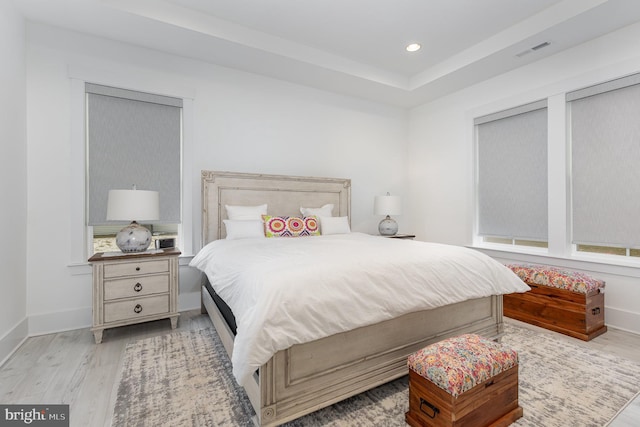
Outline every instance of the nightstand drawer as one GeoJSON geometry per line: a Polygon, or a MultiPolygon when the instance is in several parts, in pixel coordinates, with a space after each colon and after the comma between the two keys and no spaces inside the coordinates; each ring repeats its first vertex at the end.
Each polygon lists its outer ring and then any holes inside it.
{"type": "Polygon", "coordinates": [[[104,277],[108,278],[126,276],[132,276],[156,273],[169,272],[169,260],[163,259],[165,260],[158,260],[142,262],[142,261],[137,262],[133,261],[124,263],[108,264],[104,265],[104,277]]]}
{"type": "Polygon", "coordinates": [[[172,329],[176,329],[178,320],[179,260],[180,251],[175,248],[132,254],[95,253],[89,260],[93,270],[93,324],[92,329],[96,344],[101,343],[104,330],[144,322],[168,318],[172,329]]]}
{"type": "Polygon", "coordinates": [[[169,312],[169,295],[160,295],[117,302],[105,303],[104,308],[104,319],[105,323],[128,320],[146,316],[160,314],[169,312]]]}
{"type": "Polygon", "coordinates": [[[112,300],[122,298],[134,297],[169,292],[170,284],[169,275],[165,274],[140,277],[135,277],[105,281],[104,286],[104,301],[112,300]]]}

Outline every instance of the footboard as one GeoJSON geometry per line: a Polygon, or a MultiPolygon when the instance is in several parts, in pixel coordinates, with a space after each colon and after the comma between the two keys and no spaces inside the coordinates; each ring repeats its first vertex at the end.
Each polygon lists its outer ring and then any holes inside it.
{"type": "MultiPolygon", "coordinates": [[[[503,309],[501,295],[467,301],[439,308],[412,313],[390,320],[335,335],[280,351],[259,369],[255,384],[245,388],[254,408],[261,426],[274,426],[297,418],[407,374],[406,358],[410,354],[430,343],[462,333],[477,333],[492,339],[499,338],[503,330],[502,315],[503,309]]],[[[232,352],[233,336],[207,290],[202,287],[203,305],[210,317],[228,352],[232,352]]]]}

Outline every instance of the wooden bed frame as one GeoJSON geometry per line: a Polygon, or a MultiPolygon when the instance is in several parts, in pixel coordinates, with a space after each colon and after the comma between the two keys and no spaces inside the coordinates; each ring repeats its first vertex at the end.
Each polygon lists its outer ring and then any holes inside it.
{"type": "MultiPolygon", "coordinates": [[[[376,324],[363,327],[279,351],[253,375],[256,382],[244,387],[256,413],[255,423],[262,426],[275,426],[297,418],[407,374],[406,356],[426,345],[462,333],[477,333],[491,339],[499,339],[503,331],[503,309],[501,296],[491,296],[433,309],[416,312],[376,324]]],[[[269,215],[299,215],[299,206],[318,207],[328,203],[334,203],[334,216],[350,216],[351,182],[347,179],[319,178],[202,171],[203,244],[226,236],[222,221],[226,216],[224,205],[256,205],[267,203],[269,215]]],[[[207,289],[202,286],[202,311],[208,313],[227,351],[231,355],[233,348],[234,335],[207,289]]]]}

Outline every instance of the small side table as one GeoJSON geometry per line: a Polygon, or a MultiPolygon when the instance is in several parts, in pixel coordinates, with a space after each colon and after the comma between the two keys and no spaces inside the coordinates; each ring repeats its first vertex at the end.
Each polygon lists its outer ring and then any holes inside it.
{"type": "Polygon", "coordinates": [[[104,329],[134,324],[166,318],[170,319],[172,329],[176,328],[179,315],[177,307],[179,285],[178,256],[182,253],[177,249],[171,248],[162,250],[151,250],[146,252],[129,254],[121,253],[96,253],[88,261],[92,264],[93,274],[93,325],[92,330],[97,345],[101,342],[104,329]]]}

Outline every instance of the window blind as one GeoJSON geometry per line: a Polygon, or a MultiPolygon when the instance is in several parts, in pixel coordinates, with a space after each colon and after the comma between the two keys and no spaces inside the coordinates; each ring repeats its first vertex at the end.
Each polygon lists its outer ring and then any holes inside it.
{"type": "Polygon", "coordinates": [[[571,157],[572,239],[574,244],[640,248],[640,222],[638,218],[640,211],[640,99],[640,73],[573,92],[568,95],[570,109],[571,157]]]}
{"type": "Polygon", "coordinates": [[[482,236],[514,239],[548,241],[547,180],[547,100],[543,100],[476,119],[477,161],[477,172],[478,234],[482,236]]]}
{"type": "Polygon", "coordinates": [[[109,189],[131,189],[133,184],[140,190],[159,191],[160,219],[154,223],[179,223],[181,219],[181,146],[182,124],[182,100],[169,97],[86,83],[87,123],[87,219],[89,225],[106,225],[107,198],[109,189]]]}

